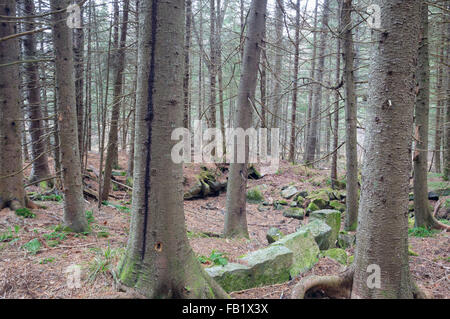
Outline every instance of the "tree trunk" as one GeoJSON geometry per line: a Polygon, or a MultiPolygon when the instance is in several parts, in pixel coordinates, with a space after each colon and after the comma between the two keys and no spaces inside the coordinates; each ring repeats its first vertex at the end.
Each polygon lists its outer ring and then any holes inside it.
{"type": "Polygon", "coordinates": [[[70,3],[70,0],[51,0],[51,11],[58,11],[53,14],[53,36],[55,56],[56,80],[56,95],[58,106],[58,114],[60,142],[61,163],[65,197],[64,204],[64,222],[67,227],[76,232],[84,232],[88,230],[88,225],[85,215],[84,206],[83,187],[81,173],[81,166],[78,143],[75,85],[72,43],[72,33],[66,25],[67,14],[65,10],[70,3]]]}
{"type": "Polygon", "coordinates": [[[300,0],[297,0],[296,9],[296,17],[295,40],[294,67],[294,76],[293,74],[294,81],[293,85],[294,85],[292,101],[292,105],[291,128],[290,142],[289,155],[289,162],[295,163],[295,155],[296,139],[296,112],[297,108],[298,86],[299,59],[300,43],[300,0]]]}
{"type": "Polygon", "coordinates": [[[123,8],[122,27],[120,39],[120,46],[117,54],[115,74],[115,78],[113,98],[113,102],[110,129],[108,138],[107,153],[105,164],[104,182],[102,188],[101,201],[106,201],[108,198],[111,186],[111,177],[115,159],[118,155],[118,124],[122,99],[123,75],[125,64],[125,51],[127,34],[128,24],[129,0],[123,0],[123,8]]]}
{"type": "MultiPolygon", "coordinates": [[[[0,83],[0,104],[1,102],[0,112],[0,210],[7,206],[14,210],[25,206],[25,193],[23,185],[23,181],[20,124],[19,119],[21,119],[18,64],[13,64],[19,60],[19,51],[18,38],[13,38],[6,41],[0,41],[0,83]]],[[[0,5],[0,15],[16,17],[16,1],[12,0],[4,0],[0,5]]],[[[0,23],[0,38],[12,35],[17,33],[16,23],[0,23]]]]}
{"type": "MultiPolygon", "coordinates": [[[[27,63],[25,67],[27,98],[28,104],[27,109],[28,117],[30,121],[29,127],[31,139],[32,168],[29,179],[32,182],[44,179],[51,176],[48,164],[48,158],[46,153],[45,140],[45,135],[41,103],[40,92],[39,69],[37,63],[27,63]]],[[[35,34],[31,33],[23,38],[25,60],[31,60],[36,59],[36,39],[35,34]]],[[[27,16],[35,16],[35,8],[33,0],[25,0],[24,5],[24,14],[27,16]]],[[[24,31],[31,31],[35,29],[34,20],[32,17],[26,19],[24,31]]]]}
{"type": "MultiPolygon", "coordinates": [[[[318,141],[317,134],[318,136],[318,127],[320,114],[322,95],[322,86],[319,84],[313,84],[312,113],[310,127],[307,138],[305,158],[304,159],[307,165],[311,165],[315,159],[316,149],[318,141]]],[[[324,0],[323,6],[321,34],[319,42],[319,56],[317,68],[315,71],[314,81],[321,83],[323,79],[325,57],[326,41],[326,35],[329,13],[329,0],[324,0]]]]}
{"type": "Polygon", "coordinates": [[[279,122],[280,122],[278,117],[280,112],[282,96],[281,91],[281,84],[282,64],[283,56],[282,51],[283,41],[283,31],[284,23],[283,19],[284,13],[284,0],[277,0],[276,3],[275,31],[276,35],[276,47],[274,71],[273,77],[274,77],[273,99],[274,99],[273,105],[272,114],[271,128],[279,128],[279,122]]]}
{"type": "Polygon", "coordinates": [[[347,196],[346,201],[345,230],[349,231],[357,229],[358,203],[358,167],[357,144],[357,101],[355,91],[354,62],[353,33],[351,16],[352,8],[352,0],[344,0],[342,14],[342,25],[344,28],[344,39],[343,44],[344,52],[343,56],[344,64],[345,100],[346,122],[346,172],[347,176],[346,187],[347,196]]]}
{"type": "Polygon", "coordinates": [[[73,35],[74,36],[73,43],[74,58],[75,76],[75,83],[76,105],[78,125],[78,134],[80,158],[82,163],[83,152],[84,153],[83,147],[84,143],[84,132],[83,128],[84,124],[84,117],[85,107],[83,102],[84,100],[84,96],[83,92],[84,86],[84,43],[83,15],[83,7],[80,8],[81,18],[81,24],[82,28],[74,30],[73,35]]]}
{"type": "Polygon", "coordinates": [[[190,81],[190,58],[191,36],[191,32],[192,10],[192,0],[186,0],[186,31],[184,52],[185,64],[185,69],[183,85],[184,95],[184,127],[189,129],[190,125],[190,101],[189,97],[190,81]]]}
{"type": "MultiPolygon", "coordinates": [[[[252,126],[252,107],[250,103],[254,103],[260,54],[262,46],[267,0],[253,0],[248,17],[248,26],[241,71],[241,76],[238,94],[238,104],[235,116],[235,127],[246,130],[252,126]]],[[[245,163],[236,163],[235,159],[230,165],[226,204],[226,211],[224,233],[225,237],[248,237],[247,221],[246,216],[246,190],[248,174],[248,162],[249,146],[246,142],[245,149],[245,163]]]]}
{"type": "MultiPolygon", "coordinates": [[[[447,62],[446,69],[446,84],[444,87],[445,91],[445,101],[442,103],[446,105],[445,117],[444,138],[445,141],[444,146],[444,159],[443,176],[446,181],[450,180],[450,68],[447,62]]],[[[450,24],[447,22],[447,27],[445,41],[447,49],[446,50],[446,54],[445,61],[449,61],[450,53],[450,24]]],[[[447,11],[450,10],[450,4],[447,4],[447,11]]]]}
{"type": "Polygon", "coordinates": [[[126,290],[148,298],[224,298],[227,294],[204,272],[188,242],[183,211],[182,165],[174,163],[170,157],[171,150],[175,144],[171,139],[171,133],[174,127],[183,127],[183,90],[184,60],[182,55],[184,44],[184,0],[156,1],[140,1],[140,15],[139,68],[137,98],[136,133],[135,180],[134,184],[131,229],[126,253],[118,268],[119,281],[126,290]],[[166,195],[170,189],[171,197],[166,195]]]}
{"type": "Polygon", "coordinates": [[[415,107],[415,130],[417,133],[415,144],[415,150],[413,159],[414,169],[414,205],[415,227],[423,227],[427,228],[435,226],[435,220],[432,215],[429,205],[428,196],[428,142],[429,120],[430,79],[429,52],[428,21],[428,5],[423,1],[420,15],[421,31],[421,36],[418,54],[417,81],[419,89],[415,107]]]}
{"type": "MultiPolygon", "coordinates": [[[[339,91],[336,91],[335,94],[334,123],[333,130],[333,138],[332,149],[334,152],[332,156],[331,171],[331,186],[334,190],[336,187],[336,182],[338,178],[337,169],[338,154],[339,132],[339,116],[340,96],[339,91]]],[[[341,52],[341,39],[337,38],[336,70],[336,76],[335,83],[339,83],[341,79],[340,78],[341,52]]],[[[339,6],[338,13],[340,18],[342,10],[342,3],[343,2],[339,1],[339,6]]],[[[342,22],[339,17],[339,27],[338,26],[339,33],[342,29],[342,22]]]]}
{"type": "Polygon", "coordinates": [[[362,172],[362,180],[361,197],[358,220],[357,244],[355,258],[355,270],[352,293],[352,298],[413,298],[413,288],[408,261],[408,207],[409,175],[411,164],[410,138],[412,129],[414,103],[415,99],[415,73],[419,34],[420,0],[397,0],[388,2],[378,0],[373,2],[381,7],[381,30],[372,30],[374,47],[369,72],[369,105],[366,123],[365,156],[362,172]],[[380,270],[380,287],[368,285],[374,274],[370,266],[380,270]]]}

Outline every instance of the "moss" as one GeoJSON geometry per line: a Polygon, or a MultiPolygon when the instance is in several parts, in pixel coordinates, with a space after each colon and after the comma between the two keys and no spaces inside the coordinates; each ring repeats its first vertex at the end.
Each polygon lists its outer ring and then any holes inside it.
{"type": "Polygon", "coordinates": [[[329,203],[329,207],[330,206],[334,209],[338,210],[342,213],[345,212],[346,208],[346,205],[345,205],[337,200],[333,200],[329,203]]]}
{"type": "Polygon", "coordinates": [[[247,193],[247,202],[256,204],[261,202],[264,201],[264,197],[258,187],[254,187],[254,188],[248,190],[247,193]]]}
{"type": "Polygon", "coordinates": [[[307,213],[310,213],[316,211],[320,209],[315,203],[311,202],[308,206],[307,209],[307,213]]]}
{"type": "Polygon", "coordinates": [[[324,257],[328,257],[344,265],[348,264],[347,263],[347,255],[345,251],[345,250],[338,248],[332,248],[334,249],[329,249],[321,252],[321,256],[324,257]]]}
{"type": "Polygon", "coordinates": [[[347,264],[350,265],[354,262],[354,255],[350,256],[349,256],[347,260],[347,264]]]}

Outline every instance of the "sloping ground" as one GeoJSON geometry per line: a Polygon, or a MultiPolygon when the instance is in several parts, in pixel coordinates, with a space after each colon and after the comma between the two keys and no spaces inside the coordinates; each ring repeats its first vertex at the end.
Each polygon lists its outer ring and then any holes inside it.
{"type": "MultiPolygon", "coordinates": [[[[34,211],[36,218],[23,218],[6,209],[0,212],[0,233],[5,237],[0,244],[0,298],[113,298],[122,297],[113,287],[113,271],[121,253],[126,245],[129,228],[129,206],[130,197],[128,191],[116,191],[110,205],[104,206],[98,211],[96,203],[89,203],[86,209],[93,212],[92,233],[87,236],[64,233],[54,227],[62,222],[62,203],[54,202],[37,202],[47,208],[34,211]],[[68,289],[67,276],[66,270],[72,265],[81,265],[81,287],[77,289],[68,289]],[[36,254],[31,253],[23,246],[36,238],[41,246],[36,254]]],[[[270,227],[277,227],[286,234],[293,233],[302,221],[282,217],[282,211],[275,210],[271,205],[269,211],[259,212],[257,204],[248,204],[248,217],[250,240],[232,240],[214,237],[222,232],[224,223],[225,193],[218,196],[192,201],[185,201],[185,212],[188,236],[195,253],[208,257],[214,249],[226,254],[230,262],[235,262],[239,256],[267,246],[266,233],[270,227]]],[[[450,267],[449,254],[450,240],[447,233],[439,233],[427,238],[410,237],[411,249],[420,256],[411,256],[410,265],[414,277],[430,296],[437,298],[450,298],[450,267]]],[[[294,185],[300,190],[311,190],[326,187],[326,171],[306,170],[302,167],[283,163],[277,174],[267,176],[262,179],[249,181],[249,188],[259,185],[265,200],[271,202],[280,198],[280,188],[287,185],[294,185]]],[[[289,298],[291,290],[300,277],[283,284],[231,293],[233,298],[289,298]]],[[[302,276],[313,274],[328,275],[339,272],[342,268],[340,264],[329,258],[321,258],[318,264],[302,276]]],[[[190,165],[185,171],[186,190],[202,169],[190,165]]],[[[98,155],[92,154],[89,164],[98,168],[98,155]]],[[[121,155],[120,162],[124,167],[127,159],[121,155]]],[[[30,187],[27,191],[36,191],[37,188],[30,187]]],[[[353,250],[348,248],[347,253],[351,255],[353,250]]]]}

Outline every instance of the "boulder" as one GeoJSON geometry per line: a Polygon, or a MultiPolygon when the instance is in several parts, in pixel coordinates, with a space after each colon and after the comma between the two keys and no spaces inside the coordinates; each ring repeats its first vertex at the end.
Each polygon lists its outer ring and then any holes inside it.
{"type": "Polygon", "coordinates": [[[266,237],[268,241],[269,244],[271,244],[281,239],[284,235],[278,228],[274,227],[273,227],[269,229],[266,235],[266,237]]]}
{"type": "Polygon", "coordinates": [[[251,270],[250,288],[264,286],[285,282],[290,279],[290,271],[293,261],[293,252],[289,249],[283,246],[278,245],[274,245],[267,248],[258,250],[247,255],[241,258],[242,262],[248,265],[251,270]]]}
{"type": "Polygon", "coordinates": [[[347,258],[348,258],[346,253],[345,250],[338,248],[332,248],[334,249],[330,249],[323,251],[320,253],[322,257],[327,257],[337,261],[338,262],[344,265],[348,264],[347,263],[347,258]]]}
{"type": "Polygon", "coordinates": [[[309,214],[314,211],[320,210],[320,208],[315,204],[311,202],[307,207],[306,212],[308,214],[309,214]]]}
{"type": "Polygon", "coordinates": [[[234,291],[244,290],[252,287],[252,275],[250,267],[241,264],[233,263],[229,263],[225,266],[216,266],[205,269],[208,274],[228,293],[234,291]]]}
{"type": "Polygon", "coordinates": [[[331,245],[330,248],[334,248],[338,235],[340,231],[341,223],[341,214],[339,211],[335,210],[317,210],[319,211],[315,211],[310,214],[310,221],[317,219],[324,221],[327,225],[331,227],[332,231],[330,242],[331,245]]]}
{"type": "Polygon", "coordinates": [[[295,200],[297,204],[298,207],[303,207],[305,200],[305,198],[300,195],[299,194],[295,200]]]}
{"type": "Polygon", "coordinates": [[[293,186],[290,186],[285,189],[281,191],[281,196],[286,199],[290,199],[291,198],[298,193],[298,189],[297,188],[293,186]]]}
{"type": "Polygon", "coordinates": [[[439,196],[436,192],[432,191],[431,190],[428,194],[428,199],[431,200],[437,201],[439,200],[439,196]]]}
{"type": "Polygon", "coordinates": [[[347,249],[347,248],[355,245],[356,241],[356,236],[353,234],[343,233],[339,233],[337,243],[339,247],[343,249],[347,249]]]}
{"type": "Polygon", "coordinates": [[[284,237],[278,241],[272,244],[274,246],[278,245],[286,247],[293,252],[293,263],[290,272],[291,277],[294,277],[312,268],[313,265],[317,263],[320,250],[313,236],[309,231],[304,230],[300,230],[296,232],[291,234],[284,237]]]}
{"type": "Polygon", "coordinates": [[[303,220],[305,215],[305,211],[303,208],[291,207],[290,207],[283,212],[283,216],[289,218],[297,219],[299,220],[303,220]]]}
{"type": "Polygon", "coordinates": [[[336,240],[332,237],[333,232],[331,227],[326,224],[323,220],[319,219],[315,219],[298,229],[301,230],[310,231],[314,238],[320,249],[321,250],[326,250],[334,247],[336,240]]]}
{"type": "Polygon", "coordinates": [[[336,210],[340,211],[341,213],[345,212],[346,208],[346,205],[342,203],[337,200],[332,200],[331,202],[330,200],[329,206],[336,210]]]}

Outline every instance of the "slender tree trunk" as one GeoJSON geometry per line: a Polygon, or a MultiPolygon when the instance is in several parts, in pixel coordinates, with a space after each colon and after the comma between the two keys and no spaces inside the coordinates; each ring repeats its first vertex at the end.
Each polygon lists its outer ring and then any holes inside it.
{"type": "MultiPolygon", "coordinates": [[[[339,131],[339,119],[340,95],[338,91],[336,91],[335,94],[334,122],[333,131],[333,138],[332,149],[334,152],[332,156],[331,173],[331,186],[334,190],[336,187],[336,182],[338,178],[337,169],[338,155],[339,131]]],[[[337,42],[336,68],[336,83],[340,83],[340,76],[341,54],[341,39],[337,38],[336,42],[337,42]]],[[[342,22],[341,18],[342,10],[342,3],[343,2],[339,1],[338,17],[339,25],[338,29],[340,33],[342,29],[342,22]]]]}
{"type": "Polygon", "coordinates": [[[170,157],[171,151],[175,143],[171,138],[171,133],[174,127],[183,127],[183,91],[184,59],[182,54],[184,43],[184,0],[175,0],[161,1],[153,0],[140,2],[140,15],[139,68],[137,96],[136,139],[135,176],[130,236],[126,252],[118,267],[118,280],[128,290],[148,298],[223,298],[227,295],[206,273],[197,260],[187,238],[183,209],[182,164],[175,164],[170,157]],[[171,196],[167,197],[167,190],[171,190],[171,196]]]}
{"type": "Polygon", "coordinates": [[[291,131],[290,140],[289,157],[289,161],[293,163],[295,162],[296,133],[296,113],[297,109],[298,87],[298,79],[299,65],[300,43],[300,0],[297,0],[296,9],[296,17],[295,40],[294,67],[294,76],[293,74],[294,81],[293,85],[294,85],[292,101],[291,131]]]}
{"type": "Polygon", "coordinates": [[[209,90],[210,88],[210,94],[209,103],[210,101],[209,110],[209,126],[212,128],[216,128],[216,93],[217,71],[217,64],[216,39],[216,17],[215,0],[210,0],[210,55],[209,71],[210,77],[209,90]]]}
{"type": "MultiPolygon", "coordinates": [[[[40,94],[39,69],[37,63],[27,63],[25,66],[25,72],[27,96],[28,104],[27,111],[30,122],[29,126],[31,139],[32,168],[29,180],[32,182],[44,179],[51,176],[48,164],[48,158],[46,153],[45,142],[44,127],[40,94]]],[[[36,39],[35,34],[31,33],[24,37],[24,53],[26,61],[36,59],[36,39]]],[[[35,8],[33,0],[24,0],[24,14],[28,16],[35,16],[35,8]]],[[[27,18],[23,31],[31,31],[35,29],[34,18],[27,18]]]]}
{"type": "Polygon", "coordinates": [[[186,27],[185,46],[184,50],[185,66],[185,71],[183,84],[184,94],[184,127],[189,129],[190,125],[190,101],[189,97],[190,81],[190,58],[191,36],[191,32],[192,10],[192,0],[186,0],[186,27]]]}
{"type": "Polygon", "coordinates": [[[123,17],[119,51],[117,53],[115,61],[117,62],[115,72],[115,77],[112,112],[110,129],[108,138],[107,153],[105,164],[104,182],[102,189],[101,200],[105,202],[108,198],[111,186],[111,177],[114,164],[114,160],[117,156],[118,144],[118,124],[122,99],[123,75],[125,64],[125,52],[127,33],[128,26],[129,0],[123,0],[123,17]]]}
{"type": "Polygon", "coordinates": [[[275,59],[274,72],[273,76],[274,78],[273,99],[274,99],[272,111],[272,115],[271,128],[279,128],[279,119],[278,117],[280,112],[281,106],[282,95],[281,94],[281,84],[282,64],[283,56],[282,52],[283,38],[283,31],[284,23],[283,19],[284,15],[284,0],[277,0],[276,3],[275,29],[276,37],[276,46],[275,59]]]}
{"type": "Polygon", "coordinates": [[[73,46],[74,56],[75,78],[76,108],[77,112],[78,128],[78,135],[80,151],[80,159],[82,163],[84,152],[84,131],[83,127],[84,125],[84,114],[85,110],[83,88],[84,90],[84,39],[83,16],[83,8],[82,6],[80,11],[81,15],[81,24],[82,28],[75,29],[73,33],[74,39],[73,46]]]}
{"type": "Polygon", "coordinates": [[[424,1],[422,4],[420,21],[421,23],[421,37],[418,54],[417,81],[419,89],[415,107],[415,130],[417,133],[415,144],[415,150],[413,159],[414,167],[414,205],[415,227],[423,227],[427,228],[435,226],[435,220],[432,215],[429,207],[428,194],[428,182],[427,178],[428,170],[428,142],[429,120],[430,79],[429,54],[428,19],[428,6],[424,1]]]}
{"type": "Polygon", "coordinates": [[[347,208],[345,218],[345,230],[356,230],[357,226],[358,204],[358,167],[357,144],[357,102],[355,90],[354,63],[354,54],[351,13],[352,11],[352,0],[344,0],[342,12],[342,25],[344,28],[344,39],[343,44],[344,52],[343,56],[344,64],[345,99],[346,127],[346,175],[347,173],[346,190],[347,194],[346,203],[347,208]]]}
{"type": "MultiPolygon", "coordinates": [[[[248,17],[248,26],[241,71],[241,76],[239,88],[237,109],[235,115],[235,123],[236,127],[246,130],[252,126],[252,107],[250,103],[254,103],[255,94],[257,82],[257,77],[264,30],[267,0],[252,0],[250,11],[248,17]]],[[[246,142],[245,149],[245,163],[231,163],[229,173],[229,177],[227,190],[226,211],[224,233],[225,237],[248,237],[247,221],[246,216],[246,190],[248,174],[248,162],[249,146],[246,142]]]]}
{"type": "Polygon", "coordinates": [[[366,125],[365,156],[362,172],[362,184],[358,223],[357,242],[355,258],[355,272],[353,281],[352,298],[413,298],[413,288],[408,261],[408,207],[409,175],[411,164],[410,134],[412,130],[413,110],[415,98],[415,73],[419,34],[420,0],[397,0],[388,2],[378,0],[373,3],[381,7],[381,31],[372,30],[374,47],[369,72],[369,104],[366,125]],[[375,276],[374,269],[380,271],[379,286],[371,279],[375,276]]]}
{"type": "MultiPolygon", "coordinates": [[[[444,146],[444,159],[443,176],[445,180],[450,180],[450,67],[447,62],[446,69],[446,83],[444,87],[445,91],[445,99],[443,105],[445,102],[445,115],[444,138],[445,141],[444,146]]],[[[445,40],[446,46],[446,53],[445,60],[449,62],[450,52],[450,23],[447,23],[447,27],[445,40]]],[[[447,3],[447,11],[450,10],[450,4],[447,3]]]]}
{"type": "Polygon", "coordinates": [[[58,113],[61,161],[65,197],[64,200],[64,222],[67,227],[76,232],[84,232],[88,230],[88,225],[85,215],[84,206],[83,187],[81,173],[81,166],[78,143],[75,85],[72,43],[72,35],[66,23],[67,15],[65,10],[70,4],[70,0],[50,0],[51,10],[57,12],[53,14],[53,36],[55,56],[56,80],[56,94],[58,106],[58,113]]]}
{"type": "MultiPolygon", "coordinates": [[[[322,96],[322,86],[319,84],[313,84],[312,114],[311,122],[306,145],[305,161],[307,165],[309,165],[314,162],[318,140],[317,136],[318,134],[318,129],[322,96]]],[[[317,68],[315,71],[315,75],[314,80],[321,83],[323,79],[324,64],[325,60],[326,38],[326,32],[328,23],[329,11],[329,0],[324,0],[323,7],[321,32],[319,42],[319,56],[317,68]]]]}
{"type": "MultiPolygon", "coordinates": [[[[19,119],[21,119],[18,64],[13,63],[19,61],[19,49],[18,38],[13,38],[6,41],[0,41],[0,83],[0,151],[0,208],[9,207],[14,210],[18,209],[25,206],[25,193],[23,185],[23,181],[20,124],[19,119]]],[[[16,1],[12,0],[5,0],[0,3],[0,15],[16,17],[16,1]]],[[[6,23],[4,22],[0,24],[0,38],[12,35],[17,33],[17,27],[15,23],[6,23]]]]}

